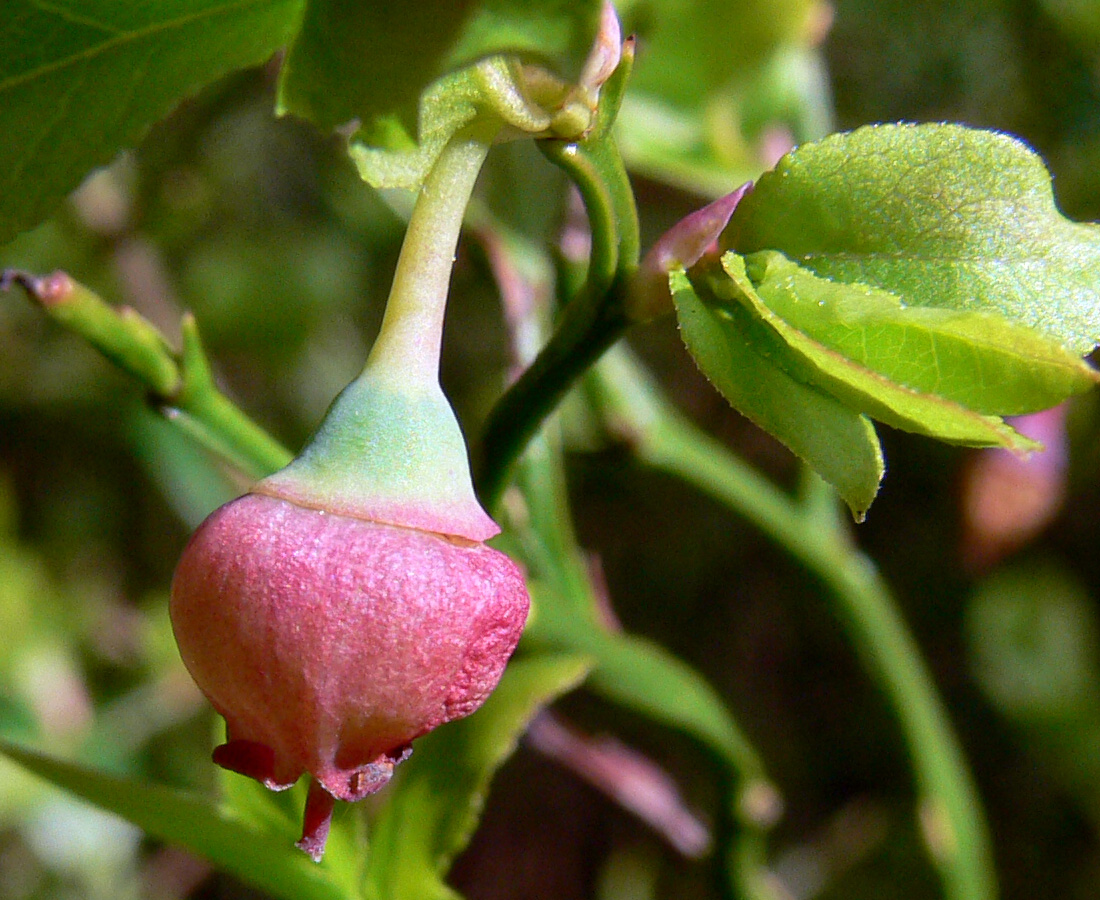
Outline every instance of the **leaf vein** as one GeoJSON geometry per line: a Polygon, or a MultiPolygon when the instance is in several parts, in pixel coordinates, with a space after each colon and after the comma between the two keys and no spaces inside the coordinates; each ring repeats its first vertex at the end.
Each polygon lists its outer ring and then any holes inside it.
{"type": "Polygon", "coordinates": [[[73,96],[82,84],[86,68],[75,72],[72,81],[56,99],[52,109],[53,115],[48,120],[44,120],[44,127],[38,130],[34,138],[23,146],[23,152],[13,165],[6,178],[12,185],[19,181],[27,167],[37,156],[41,147],[67,122],[73,96]]]}
{"type": "Polygon", "coordinates": [[[234,0],[218,6],[155,23],[132,31],[122,32],[111,38],[90,46],[79,52],[0,81],[0,94],[14,89],[31,80],[96,58],[115,49],[137,41],[191,25],[234,13],[251,6],[269,5],[263,0],[234,0]]]}
{"type": "Polygon", "coordinates": [[[58,6],[45,0],[31,0],[31,5],[41,11],[73,24],[81,25],[96,28],[108,34],[116,35],[121,33],[121,29],[106,24],[97,20],[79,14],[70,9],[58,6]]]}

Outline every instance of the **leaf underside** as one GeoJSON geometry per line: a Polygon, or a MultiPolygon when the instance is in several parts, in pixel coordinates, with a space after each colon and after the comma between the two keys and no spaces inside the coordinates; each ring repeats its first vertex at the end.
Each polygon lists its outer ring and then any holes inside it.
{"type": "Polygon", "coordinates": [[[937,396],[986,415],[1021,415],[1050,407],[1070,395],[1090,389],[1096,382],[1098,372],[1060,343],[997,314],[927,307],[909,307],[893,294],[859,284],[845,284],[822,278],[772,250],[745,257],[743,265],[723,260],[728,273],[732,264],[749,280],[768,311],[821,346],[912,390],[937,396]]]}
{"type": "Polygon", "coordinates": [[[833,396],[790,375],[778,361],[786,354],[783,345],[766,331],[766,326],[741,305],[733,302],[719,309],[704,303],[682,269],[673,272],[670,281],[682,338],[702,371],[734,408],[777,438],[830,482],[858,517],[862,516],[875,497],[885,468],[878,439],[870,419],[833,396]]]}
{"type": "Polygon", "coordinates": [[[769,329],[769,336],[780,344],[773,357],[792,377],[826,391],[855,409],[892,426],[962,445],[1003,447],[1020,452],[1037,448],[1000,421],[999,414],[1028,412],[1049,407],[1095,384],[1096,372],[1062,346],[998,316],[931,309],[904,309],[889,294],[857,285],[841,285],[814,276],[773,252],[749,257],[750,266],[761,280],[757,285],[748,274],[746,260],[730,252],[722,257],[723,270],[707,278],[709,303],[722,312],[734,304],[742,306],[769,329]]]}

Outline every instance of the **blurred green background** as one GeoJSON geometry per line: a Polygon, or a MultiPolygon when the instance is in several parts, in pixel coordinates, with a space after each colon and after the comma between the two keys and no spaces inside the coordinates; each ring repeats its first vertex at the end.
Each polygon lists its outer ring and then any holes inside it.
{"type": "MultiPolygon", "coordinates": [[[[0,732],[104,768],[209,789],[214,718],[181,670],[166,618],[167,583],[189,530],[245,485],[162,421],[127,378],[13,292],[0,301],[0,732]]],[[[1100,412],[1095,394],[1038,424],[1069,459],[1052,452],[1029,468],[896,433],[884,434],[889,466],[885,488],[857,536],[893,586],[947,700],[988,808],[1005,898],[1100,897],[1100,533],[1100,412]]],[[[637,0],[619,5],[626,27],[641,37],[636,76],[621,122],[621,141],[635,177],[646,243],[709,196],[757,175],[792,143],[872,122],[953,120],[1021,135],[1048,160],[1060,206],[1073,219],[1100,219],[1100,4],[1089,0],[838,0],[637,0]]],[[[56,217],[0,251],[0,263],[42,272],[63,267],[114,301],[134,306],[175,339],[181,310],[194,310],[224,389],[289,446],[299,446],[336,392],[359,370],[377,325],[402,233],[401,199],[381,197],[360,183],[337,143],[295,120],[273,118],[273,66],[231,77],[185,104],[136,150],[92,176],[56,217]]],[[[583,544],[600,561],[616,613],[628,629],[659,641],[707,674],[745,724],[787,801],[772,847],[777,875],[794,898],[940,897],[911,813],[913,786],[896,722],[861,670],[816,584],[775,547],[729,513],[587,430],[579,405],[569,414],[571,495],[583,544]]],[[[455,869],[453,883],[470,898],[704,898],[716,896],[707,867],[685,858],[628,812],[528,745],[501,772],[479,835],[455,869]]],[[[0,898],[250,897],[249,890],[0,764],[0,898]]],[[[472,241],[461,248],[447,328],[443,381],[474,441],[506,374],[508,345],[486,256],[472,241]]],[[[728,409],[697,373],[668,320],[639,330],[630,338],[686,411],[781,482],[796,476],[788,454],[728,409]]],[[[714,817],[715,773],[690,741],[580,693],[560,704],[560,716],[590,735],[614,734],[667,769],[702,822],[714,817]]],[[[528,145],[498,148],[481,182],[484,199],[511,226],[551,248],[569,206],[560,176],[528,145]]]]}

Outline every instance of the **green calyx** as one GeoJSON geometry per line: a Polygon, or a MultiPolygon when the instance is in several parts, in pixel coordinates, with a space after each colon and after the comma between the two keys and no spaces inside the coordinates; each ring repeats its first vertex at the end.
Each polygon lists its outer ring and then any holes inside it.
{"type": "Polygon", "coordinates": [[[437,384],[426,390],[407,390],[368,369],[337,397],[315,435],[297,458],[284,469],[260,482],[255,491],[337,514],[483,541],[500,531],[483,509],[474,495],[464,439],[449,402],[437,384]]]}
{"type": "Polygon", "coordinates": [[[463,435],[437,380],[445,305],[459,232],[472,189],[491,143],[510,134],[554,134],[580,132],[590,126],[599,89],[618,65],[623,50],[616,16],[609,5],[605,9],[599,36],[576,85],[568,85],[505,58],[489,59],[437,85],[437,95],[425,98],[421,146],[407,154],[350,147],[363,178],[375,185],[420,186],[418,198],[405,236],[382,326],[362,375],[338,396],[313,438],[294,462],[255,486],[255,491],[328,512],[482,541],[500,532],[475,497],[463,435]],[[544,110],[538,102],[548,102],[553,111],[544,110]]]}
{"type": "Polygon", "coordinates": [[[466,206],[496,128],[459,130],[442,149],[420,191],[404,240],[382,326],[362,374],[335,399],[318,430],[296,460],[255,486],[255,491],[328,512],[482,541],[500,531],[480,505],[474,493],[465,444],[458,422],[437,381],[444,315],[454,254],[466,206]]]}

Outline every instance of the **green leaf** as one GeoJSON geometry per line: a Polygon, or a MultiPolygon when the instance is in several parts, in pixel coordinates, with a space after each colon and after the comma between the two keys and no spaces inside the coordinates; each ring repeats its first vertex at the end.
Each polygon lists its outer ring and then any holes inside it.
{"type": "Polygon", "coordinates": [[[3,5],[3,27],[0,31],[0,214],[0,244],[41,220],[95,167],[109,162],[121,149],[134,145],[149,127],[169,113],[183,99],[229,71],[261,63],[288,40],[299,13],[302,0],[152,0],[140,3],[120,3],[113,0],[60,0],[46,4],[31,0],[8,0],[3,5]]]}
{"type": "Polygon", "coordinates": [[[895,295],[859,284],[842,284],[820,278],[773,250],[747,256],[738,271],[747,275],[768,310],[816,342],[905,387],[938,396],[986,415],[1019,415],[1050,408],[1070,396],[1094,388],[1100,374],[1063,345],[997,314],[924,307],[906,307],[895,295]]]}
{"type": "Polygon", "coordinates": [[[839,282],[859,283],[891,292],[908,306],[997,313],[1047,334],[1081,355],[1091,351],[1100,336],[1100,227],[1067,221],[1055,206],[1050,177],[1041,160],[1022,143],[1005,135],[953,125],[879,125],[806,144],[786,156],[739,205],[723,238],[723,246],[744,255],[761,250],[777,250],[817,275],[839,282]]]}
{"type": "Polygon", "coordinates": [[[125,818],[156,838],[177,843],[210,860],[213,864],[274,896],[288,900],[340,900],[347,897],[330,879],[324,866],[314,864],[292,844],[255,829],[223,811],[213,801],[166,787],[103,773],[1,740],[0,752],[42,778],[103,809],[125,818]]]}
{"type": "MultiPolygon", "coordinates": [[[[302,832],[302,819],[307,797],[309,778],[302,778],[288,791],[272,791],[254,779],[219,767],[215,774],[223,809],[237,820],[285,848],[294,848],[302,832]]],[[[340,896],[357,898],[360,894],[359,885],[365,862],[363,850],[366,844],[360,806],[338,802],[334,811],[322,865],[327,877],[340,896]]],[[[224,731],[220,729],[219,743],[224,737],[224,731]]]]}
{"type": "MultiPolygon", "coordinates": [[[[728,302],[712,305],[717,311],[727,311],[738,302],[772,330],[787,349],[775,356],[784,370],[802,382],[822,389],[856,410],[895,427],[955,443],[974,446],[1002,446],[1022,452],[1035,447],[998,418],[981,415],[942,396],[902,384],[856,360],[818,342],[774,313],[746,273],[746,259],[728,251],[722,258],[724,273],[708,278],[714,297],[728,302]]],[[[918,370],[927,381],[935,381],[940,363],[934,338],[923,348],[914,327],[902,328],[897,335],[882,327],[856,325],[855,342],[862,340],[865,357],[881,349],[886,357],[902,352],[901,368],[918,370]]],[[[850,307],[858,307],[861,299],[870,307],[888,304],[882,291],[863,293],[858,286],[837,285],[810,275],[810,279],[798,278],[779,265],[764,274],[769,298],[799,290],[801,302],[808,307],[837,300],[850,307]]],[[[980,366],[970,357],[960,372],[942,360],[945,378],[963,380],[982,375],[980,366]]],[[[752,257],[759,272],[762,253],[752,257]]]]}
{"type": "Polygon", "coordinates": [[[682,337],[698,366],[733,407],[778,439],[834,486],[859,519],[875,498],[884,470],[881,448],[870,420],[830,394],[793,378],[781,363],[793,365],[792,352],[741,304],[728,304],[716,309],[704,303],[682,269],[671,272],[670,281],[682,337]]]}
{"type": "Polygon", "coordinates": [[[412,757],[402,766],[374,825],[366,878],[367,896],[381,900],[447,900],[458,896],[442,881],[454,858],[467,843],[474,829],[493,773],[512,752],[520,735],[540,708],[577,685],[589,669],[589,662],[576,656],[544,655],[512,661],[495,691],[481,709],[471,717],[447,725],[418,740],[412,757]]]}
{"type": "Polygon", "coordinates": [[[439,0],[411,4],[356,0],[310,0],[298,35],[289,51],[280,85],[280,109],[308,118],[327,129],[358,119],[373,143],[377,121],[384,117],[395,117],[411,135],[416,133],[418,101],[425,88],[442,75],[494,54],[514,54],[546,65],[568,78],[578,74],[595,37],[602,4],[597,0],[439,0]]]}
{"type": "MultiPolygon", "coordinates": [[[[291,845],[299,839],[302,828],[302,813],[306,797],[303,782],[288,790],[276,792],[269,789],[255,779],[218,767],[215,773],[218,794],[223,807],[236,819],[246,826],[275,837],[287,845],[291,845]]],[[[224,737],[224,730],[218,729],[224,737]]]]}

